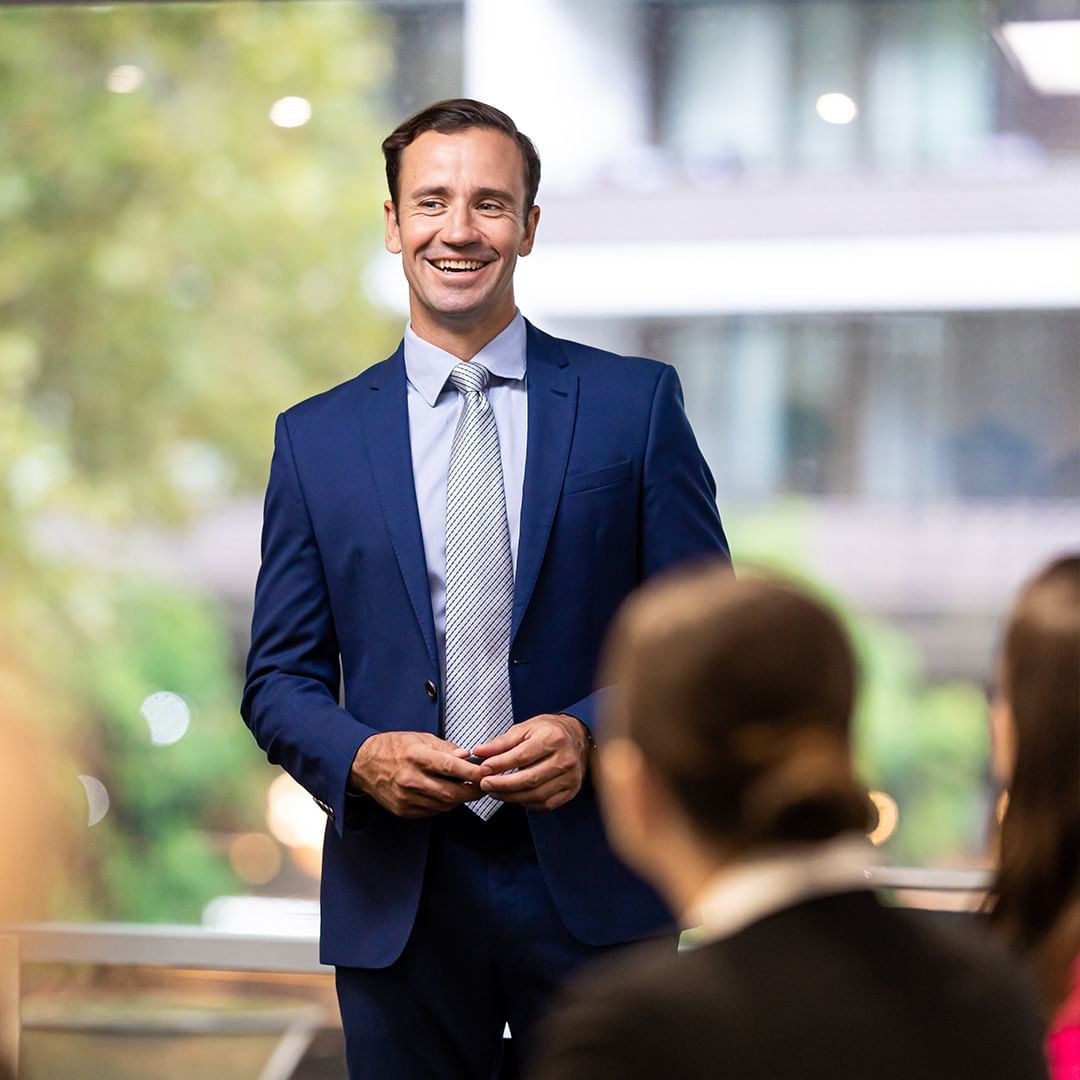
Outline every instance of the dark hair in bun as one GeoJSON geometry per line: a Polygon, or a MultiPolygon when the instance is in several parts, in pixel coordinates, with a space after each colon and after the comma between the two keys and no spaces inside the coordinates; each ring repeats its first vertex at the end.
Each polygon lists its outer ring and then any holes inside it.
{"type": "Polygon", "coordinates": [[[866,830],[872,818],[872,806],[852,773],[849,735],[855,692],[855,662],[847,638],[837,619],[823,605],[791,586],[763,579],[737,581],[725,566],[710,564],[653,582],[629,601],[617,618],[605,654],[605,682],[612,682],[605,736],[623,735],[637,744],[680,802],[692,823],[705,835],[739,848],[824,840],[851,830],[866,830]]]}

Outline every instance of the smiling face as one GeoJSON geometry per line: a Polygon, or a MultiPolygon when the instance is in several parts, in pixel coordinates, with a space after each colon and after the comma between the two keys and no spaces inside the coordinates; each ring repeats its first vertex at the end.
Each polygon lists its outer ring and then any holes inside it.
{"type": "Polygon", "coordinates": [[[526,212],[524,166],[520,150],[511,138],[494,129],[474,128],[450,134],[425,131],[402,151],[397,209],[389,199],[384,205],[386,248],[400,255],[410,291],[410,314],[414,331],[421,337],[467,359],[500,332],[514,317],[513,275],[517,258],[531,252],[540,211],[535,205],[526,212]]]}

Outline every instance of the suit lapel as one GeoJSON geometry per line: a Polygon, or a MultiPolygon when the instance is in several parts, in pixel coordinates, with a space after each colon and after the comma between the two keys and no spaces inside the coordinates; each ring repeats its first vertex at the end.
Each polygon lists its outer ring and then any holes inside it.
{"type": "Polygon", "coordinates": [[[528,605],[543,561],[566,470],[576,414],[578,381],[558,343],[527,323],[527,364],[528,430],[520,532],[515,583],[511,643],[516,634],[528,605]]]}
{"type": "Polygon", "coordinates": [[[404,345],[372,376],[362,401],[364,421],[363,430],[376,490],[401,574],[433,665],[437,668],[438,662],[421,527],[413,476],[404,361],[404,345]]]}

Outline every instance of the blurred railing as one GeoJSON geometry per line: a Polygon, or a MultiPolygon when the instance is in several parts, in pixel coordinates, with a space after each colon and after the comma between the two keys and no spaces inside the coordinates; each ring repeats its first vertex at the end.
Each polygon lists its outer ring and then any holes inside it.
{"type": "MultiPolygon", "coordinates": [[[[44,923],[16,927],[21,963],[76,963],[113,966],[152,966],[224,971],[327,973],[333,970],[318,960],[318,929],[313,919],[310,927],[287,935],[217,931],[195,926],[112,923],[44,923]]],[[[868,867],[864,873],[875,888],[901,893],[906,907],[940,907],[943,896],[971,902],[965,907],[971,911],[990,881],[990,872],[982,869],[934,869],[887,867],[868,867]]]]}
{"type": "MultiPolygon", "coordinates": [[[[55,978],[49,992],[31,994],[32,1006],[23,1008],[24,1074],[32,1078],[62,1075],[79,1080],[81,1063],[95,1070],[106,1060],[116,1077],[136,1076],[150,1054],[160,1075],[189,1074],[193,1055],[201,1053],[218,1068],[230,1053],[230,1075],[261,1080],[310,1080],[341,1074],[343,1045],[334,1012],[332,983],[331,968],[319,962],[317,907],[285,902],[284,931],[228,930],[205,926],[111,923],[45,923],[16,926],[0,932],[7,967],[0,967],[10,1001],[18,1001],[21,972],[94,970],[138,983],[134,971],[146,971],[147,986],[157,986],[163,972],[183,980],[155,1000],[151,993],[141,1003],[115,996],[111,1011],[104,1011],[99,996],[85,987],[57,995],[55,978]],[[244,976],[263,979],[297,979],[322,988],[306,1003],[294,994],[291,1003],[273,995],[260,1001],[243,995],[244,976]],[[235,999],[227,1013],[212,996],[200,1007],[189,1000],[194,972],[208,973],[197,978],[225,980],[224,991],[235,999]]],[[[991,876],[988,870],[866,867],[867,882],[907,907],[974,912],[991,876]]],[[[7,1062],[18,1052],[19,1031],[16,1021],[8,1033],[7,1062]]]]}
{"type": "Polygon", "coordinates": [[[18,927],[20,963],[71,963],[113,966],[148,966],[205,970],[298,973],[331,973],[333,969],[318,963],[318,931],[292,936],[213,931],[202,927],[155,924],[151,925],[116,923],[46,923],[18,927]]]}

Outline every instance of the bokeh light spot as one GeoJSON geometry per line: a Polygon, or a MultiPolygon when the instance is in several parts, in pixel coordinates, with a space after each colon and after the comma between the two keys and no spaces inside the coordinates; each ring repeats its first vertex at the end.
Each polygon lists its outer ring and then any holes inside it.
{"type": "Polygon", "coordinates": [[[816,101],[816,110],[821,119],[831,124],[838,125],[848,124],[856,118],[858,111],[856,103],[846,94],[834,92],[821,95],[816,101]]]}
{"type": "Polygon", "coordinates": [[[131,93],[139,89],[145,81],[145,73],[139,66],[131,64],[122,64],[111,69],[106,78],[106,86],[111,92],[123,94],[131,93]]]}
{"type": "Polygon", "coordinates": [[[86,795],[88,806],[88,813],[87,822],[88,828],[94,826],[104,818],[110,807],[110,800],[108,792],[103,783],[92,776],[80,774],[78,778],[82,784],[86,795]]]}
{"type": "Polygon", "coordinates": [[[40,445],[29,450],[15,458],[8,476],[10,491],[16,504],[24,508],[31,508],[44,500],[69,479],[72,470],[68,458],[60,447],[52,445],[40,445]]]}
{"type": "Polygon", "coordinates": [[[877,824],[868,834],[868,838],[873,845],[879,846],[885,843],[894,833],[899,821],[899,808],[895,800],[885,792],[877,791],[870,791],[868,795],[878,814],[877,824]]]}
{"type": "Polygon", "coordinates": [[[229,858],[231,866],[238,877],[245,882],[252,885],[264,885],[273,879],[280,871],[282,864],[281,852],[273,838],[264,833],[244,833],[234,838],[229,847],[229,858]]]}
{"type": "Polygon", "coordinates": [[[186,703],[179,695],[166,691],[159,691],[148,696],[140,707],[140,712],[148,724],[151,741],[156,745],[163,746],[175,743],[186,734],[190,723],[190,711],[186,703]]]}
{"type": "Polygon", "coordinates": [[[308,793],[287,774],[283,773],[272,782],[267,793],[267,822],[270,832],[279,842],[292,849],[305,848],[316,852],[321,851],[327,818],[308,793]]]}
{"type": "Polygon", "coordinates": [[[275,101],[269,112],[270,121],[277,126],[285,128],[293,128],[302,126],[310,120],[312,113],[311,103],[306,99],[298,96],[288,96],[275,101]]]}

